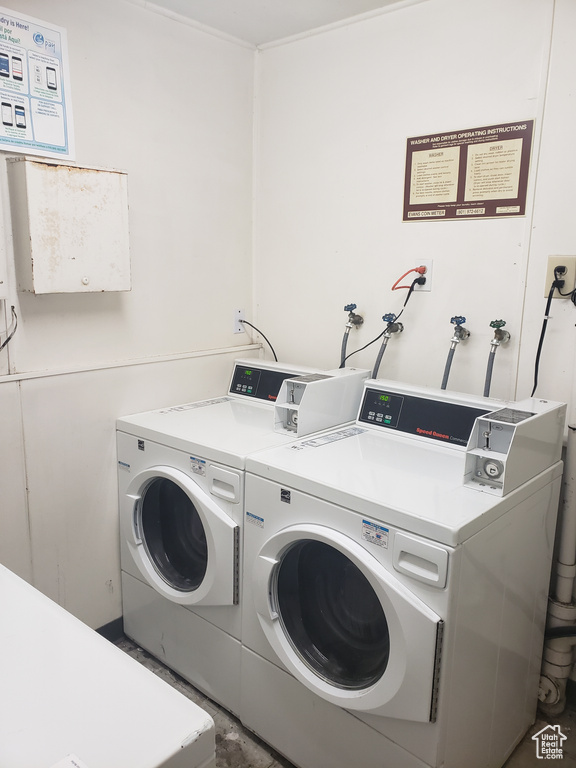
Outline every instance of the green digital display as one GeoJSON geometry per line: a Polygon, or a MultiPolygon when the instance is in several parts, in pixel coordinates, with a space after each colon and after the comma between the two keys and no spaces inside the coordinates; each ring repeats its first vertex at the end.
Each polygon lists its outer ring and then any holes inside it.
{"type": "Polygon", "coordinates": [[[388,395],[381,395],[379,398],[380,401],[388,402],[390,400],[390,396],[388,395]]]}

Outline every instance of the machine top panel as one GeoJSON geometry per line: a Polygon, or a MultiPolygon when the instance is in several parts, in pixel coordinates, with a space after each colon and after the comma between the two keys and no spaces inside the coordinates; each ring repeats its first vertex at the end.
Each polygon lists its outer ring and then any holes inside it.
{"type": "MultiPolygon", "coordinates": [[[[388,525],[396,526],[447,545],[456,546],[475,534],[505,512],[539,494],[537,501],[528,503],[549,504],[553,484],[558,482],[562,473],[561,452],[566,406],[561,403],[530,398],[515,403],[468,394],[422,387],[389,380],[372,380],[365,382],[364,397],[356,423],[252,454],[246,458],[246,471],[276,483],[282,488],[320,498],[388,525]],[[442,435],[458,439],[448,441],[442,435]],[[481,469],[485,476],[477,477],[481,469]]],[[[304,504],[294,493],[291,504],[304,504]]]]}
{"type": "Polygon", "coordinates": [[[477,417],[490,412],[492,408],[483,408],[473,405],[421,397],[404,392],[402,393],[366,387],[358,419],[359,422],[409,435],[434,440],[446,444],[466,448],[477,417]]]}

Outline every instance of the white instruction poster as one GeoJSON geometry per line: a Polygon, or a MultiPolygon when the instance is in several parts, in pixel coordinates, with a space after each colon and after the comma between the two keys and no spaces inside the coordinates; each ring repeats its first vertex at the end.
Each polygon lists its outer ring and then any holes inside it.
{"type": "Polygon", "coordinates": [[[0,91],[2,120],[0,126],[0,150],[36,155],[73,159],[74,147],[66,37],[65,29],[0,7],[0,91]]]}

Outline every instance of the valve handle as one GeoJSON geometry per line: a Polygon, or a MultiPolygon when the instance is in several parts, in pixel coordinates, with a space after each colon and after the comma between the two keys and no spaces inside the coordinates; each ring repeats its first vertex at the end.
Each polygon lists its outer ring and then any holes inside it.
{"type": "Polygon", "coordinates": [[[382,320],[387,323],[393,323],[396,319],[397,317],[398,316],[392,313],[389,313],[382,316],[382,320]]]}
{"type": "Polygon", "coordinates": [[[490,327],[495,329],[499,329],[505,326],[506,325],[506,321],[500,320],[495,320],[490,322],[490,327]]]}
{"type": "Polygon", "coordinates": [[[349,312],[353,312],[357,307],[357,305],[355,304],[349,304],[344,307],[344,311],[349,312]]]}
{"type": "Polygon", "coordinates": [[[457,326],[461,326],[462,325],[466,322],[466,318],[463,316],[455,316],[451,318],[450,322],[455,325],[457,326]]]}

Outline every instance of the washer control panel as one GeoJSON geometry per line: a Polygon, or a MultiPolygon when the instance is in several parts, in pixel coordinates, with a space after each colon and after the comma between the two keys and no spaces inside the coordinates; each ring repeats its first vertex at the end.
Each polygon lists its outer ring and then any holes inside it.
{"type": "Polygon", "coordinates": [[[366,387],[358,419],[359,422],[397,431],[405,434],[464,448],[468,445],[469,439],[477,417],[486,414],[491,409],[456,402],[414,395],[407,392],[402,393],[366,387]]]}
{"type": "Polygon", "coordinates": [[[391,381],[370,379],[366,383],[356,423],[389,434],[392,440],[397,435],[418,440],[421,444],[437,450],[442,445],[463,454],[462,481],[464,486],[476,491],[503,496],[560,461],[565,426],[566,404],[541,399],[531,398],[517,402],[508,402],[479,396],[434,389],[391,381]]]}
{"type": "Polygon", "coordinates": [[[285,380],[294,376],[294,372],[287,370],[272,370],[261,367],[235,363],[232,379],[229,388],[229,394],[273,403],[277,400],[278,393],[282,384],[285,380]]]}

